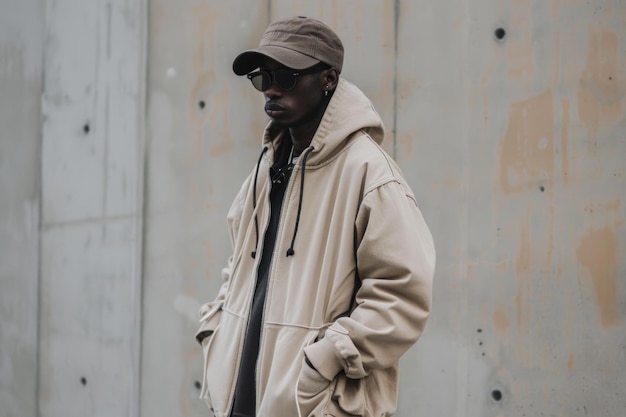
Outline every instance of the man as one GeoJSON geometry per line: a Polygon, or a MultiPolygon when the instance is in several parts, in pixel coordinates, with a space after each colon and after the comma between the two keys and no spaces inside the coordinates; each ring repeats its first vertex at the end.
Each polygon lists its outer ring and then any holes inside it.
{"type": "Polygon", "coordinates": [[[200,308],[201,326],[196,336],[204,348],[205,372],[202,396],[217,417],[390,416],[396,410],[399,357],[420,337],[430,310],[435,258],[433,240],[409,188],[396,163],[380,148],[384,133],[382,121],[365,94],[340,76],[343,63],[343,43],[327,25],[311,18],[297,17],[276,21],[267,28],[258,48],[243,52],[233,62],[235,74],[244,75],[265,95],[265,111],[270,120],[264,132],[260,158],[238,193],[228,215],[233,252],[223,273],[225,281],[216,299],[200,308]]]}

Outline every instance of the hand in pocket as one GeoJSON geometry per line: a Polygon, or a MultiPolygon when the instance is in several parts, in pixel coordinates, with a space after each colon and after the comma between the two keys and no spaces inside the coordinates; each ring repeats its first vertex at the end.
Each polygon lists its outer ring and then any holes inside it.
{"type": "Polygon", "coordinates": [[[328,396],[328,389],[330,385],[330,381],[325,378],[303,360],[300,373],[297,384],[297,399],[300,410],[302,416],[306,416],[311,415],[316,408],[323,405],[328,396]]]}

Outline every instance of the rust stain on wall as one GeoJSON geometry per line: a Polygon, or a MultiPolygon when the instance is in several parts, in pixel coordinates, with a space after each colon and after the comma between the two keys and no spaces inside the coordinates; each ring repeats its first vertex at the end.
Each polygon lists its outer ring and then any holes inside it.
{"type": "Polygon", "coordinates": [[[229,93],[228,89],[224,89],[213,95],[212,100],[215,104],[211,109],[209,116],[210,122],[206,127],[209,131],[217,127],[217,131],[215,132],[218,136],[218,141],[211,146],[210,151],[210,157],[219,157],[235,147],[235,142],[231,135],[228,128],[230,126],[229,119],[229,93]]]}
{"type": "Polygon", "coordinates": [[[588,0],[550,0],[551,6],[550,5],[551,12],[551,16],[555,19],[559,18],[561,5],[568,5],[570,6],[590,4],[588,0]]]}
{"type": "Polygon", "coordinates": [[[517,319],[517,327],[519,333],[529,323],[529,312],[527,306],[525,306],[525,296],[529,294],[530,290],[530,284],[531,254],[530,237],[529,235],[528,224],[524,223],[521,227],[520,236],[520,244],[515,263],[515,267],[517,279],[516,301],[517,319]]]}
{"type": "Polygon", "coordinates": [[[218,280],[222,277],[215,275],[220,275],[215,273],[216,270],[215,267],[217,260],[216,252],[212,241],[204,238],[201,242],[205,255],[203,262],[204,266],[204,276],[210,279],[214,279],[218,280]]]}
{"type": "Polygon", "coordinates": [[[561,109],[562,113],[560,143],[560,155],[562,180],[565,184],[570,174],[569,167],[569,148],[568,144],[569,140],[570,110],[570,101],[564,98],[561,102],[561,109]]]}
{"type": "Polygon", "coordinates": [[[507,46],[507,56],[506,60],[507,66],[507,78],[518,80],[531,80],[535,70],[535,65],[533,51],[533,41],[530,29],[532,26],[530,19],[532,15],[531,10],[531,2],[528,0],[515,0],[511,2],[511,15],[510,26],[516,28],[521,39],[513,41],[511,37],[507,46]]]}
{"type": "Polygon", "coordinates": [[[206,187],[206,193],[207,201],[205,205],[205,209],[207,213],[213,213],[217,206],[214,201],[215,197],[215,191],[213,185],[214,184],[209,183],[206,187]]]}
{"type": "MultiPolygon", "coordinates": [[[[403,133],[398,135],[396,141],[397,139],[397,144],[400,149],[402,149],[401,153],[407,155],[411,155],[414,151],[415,135],[412,131],[411,133],[403,133]]],[[[391,134],[388,139],[386,136],[387,141],[391,142],[391,134]]]]}
{"type": "Polygon", "coordinates": [[[157,35],[163,30],[163,26],[166,26],[167,15],[167,11],[163,4],[153,1],[150,8],[150,27],[151,35],[157,35]]]}
{"type": "Polygon", "coordinates": [[[188,98],[188,109],[187,113],[190,122],[190,126],[193,130],[195,139],[195,148],[189,158],[195,163],[202,157],[203,141],[202,128],[205,123],[206,116],[205,111],[199,111],[198,104],[201,99],[206,104],[210,99],[210,94],[204,91],[215,83],[215,76],[214,71],[208,71],[195,76],[195,82],[188,98]]]}
{"type": "Polygon", "coordinates": [[[582,74],[577,98],[578,110],[578,116],[581,122],[585,124],[592,135],[597,133],[601,127],[610,128],[624,116],[624,99],[626,92],[625,81],[618,78],[625,75],[618,70],[619,45],[617,34],[605,28],[593,28],[589,30],[586,67],[582,74]]]}
{"type": "MultiPolygon", "coordinates": [[[[364,37],[363,24],[364,20],[363,15],[363,8],[356,8],[352,14],[354,19],[355,24],[354,33],[354,38],[357,44],[361,43],[363,41],[364,37]]],[[[381,21],[383,24],[389,22],[388,18],[381,21]]]]}
{"type": "Polygon", "coordinates": [[[553,182],[555,153],[554,140],[554,116],[552,91],[546,92],[530,99],[512,104],[509,113],[509,124],[501,145],[499,163],[499,181],[502,191],[506,193],[518,192],[539,182],[549,185],[553,182]]]}
{"type": "Polygon", "coordinates": [[[574,357],[573,353],[569,353],[567,361],[567,368],[569,372],[572,372],[574,369],[574,357]]]}
{"type": "Polygon", "coordinates": [[[510,326],[510,322],[508,317],[506,313],[502,307],[498,306],[495,311],[493,315],[493,321],[494,327],[497,333],[502,337],[505,332],[507,331],[510,326]]]}
{"type": "MultiPolygon", "coordinates": [[[[483,73],[480,78],[480,82],[482,98],[483,110],[483,128],[485,132],[483,139],[486,141],[490,138],[490,133],[489,124],[490,120],[488,116],[489,108],[489,102],[490,94],[489,83],[496,67],[496,60],[491,60],[489,64],[485,69],[483,73]]],[[[494,46],[494,50],[497,50],[496,46],[494,46]]]]}
{"type": "Polygon", "coordinates": [[[220,16],[205,2],[197,2],[192,5],[191,10],[193,21],[192,31],[194,43],[194,52],[192,66],[193,73],[198,81],[195,85],[196,89],[200,86],[205,88],[215,84],[215,78],[214,74],[216,65],[215,52],[218,48],[215,42],[219,38],[214,32],[220,28],[217,22],[220,16]],[[204,80],[204,84],[200,85],[200,79],[204,80]]]}
{"type": "Polygon", "coordinates": [[[560,9],[560,0],[551,0],[551,15],[553,19],[555,19],[559,17],[560,9]]]}
{"type": "Polygon", "coordinates": [[[579,243],[576,254],[577,259],[583,270],[582,276],[591,280],[594,290],[596,303],[600,313],[601,324],[605,328],[622,324],[619,310],[618,266],[620,250],[615,231],[608,227],[591,230],[584,235],[579,243]]]}
{"type": "Polygon", "coordinates": [[[475,275],[476,263],[470,260],[467,261],[466,270],[466,280],[470,281],[474,279],[475,275]]]}

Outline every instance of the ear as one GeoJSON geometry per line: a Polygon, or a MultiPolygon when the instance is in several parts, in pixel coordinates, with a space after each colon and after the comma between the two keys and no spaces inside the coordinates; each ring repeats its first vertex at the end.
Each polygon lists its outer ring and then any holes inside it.
{"type": "Polygon", "coordinates": [[[324,70],[321,75],[322,85],[324,90],[334,91],[336,87],[338,82],[339,77],[339,73],[336,68],[332,67],[331,68],[324,70]]]}

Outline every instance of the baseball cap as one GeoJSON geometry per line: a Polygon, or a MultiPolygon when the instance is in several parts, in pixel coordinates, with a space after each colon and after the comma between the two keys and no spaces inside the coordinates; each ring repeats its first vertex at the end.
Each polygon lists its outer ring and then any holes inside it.
{"type": "Polygon", "coordinates": [[[342,43],[338,36],[329,26],[318,20],[301,16],[277,20],[269,25],[263,35],[258,47],[243,52],[236,57],[233,63],[233,71],[238,75],[244,75],[259,67],[265,57],[271,58],[287,67],[295,69],[305,69],[322,62],[336,68],[341,73],[344,52],[342,43]]]}

